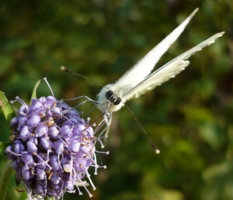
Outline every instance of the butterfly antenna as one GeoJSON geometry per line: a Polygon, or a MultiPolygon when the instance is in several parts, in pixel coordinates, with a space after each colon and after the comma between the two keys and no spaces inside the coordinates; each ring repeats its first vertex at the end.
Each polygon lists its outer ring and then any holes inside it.
{"type": "Polygon", "coordinates": [[[160,151],[152,141],[150,137],[149,138],[148,134],[143,127],[134,114],[128,106],[124,103],[125,106],[128,110],[134,119],[141,129],[146,136],[149,142],[157,155],[158,153],[159,155],[160,151]]]}
{"type": "Polygon", "coordinates": [[[95,81],[83,75],[72,71],[63,66],[62,66],[59,68],[63,71],[74,75],[85,79],[89,81],[102,87],[104,86],[98,82],[95,81]]]}
{"type": "MultiPolygon", "coordinates": [[[[159,155],[160,151],[152,141],[143,127],[136,117],[128,106],[123,102],[126,107],[129,111],[133,117],[134,119],[141,129],[146,136],[149,142],[154,150],[157,155],[158,153],[159,155]]],[[[61,66],[61,70],[63,71],[74,75],[85,79],[93,83],[103,87],[103,85],[81,74],[77,73],[74,72],[70,70],[63,66],[61,66]]],[[[103,114],[99,116],[92,124],[87,127],[86,128],[86,129],[90,126],[92,125],[100,119],[103,115],[103,114]]],[[[105,88],[109,90],[106,86],[105,88]]]]}
{"type": "MultiPolygon", "coordinates": [[[[72,71],[63,66],[61,66],[60,69],[65,72],[69,73],[82,78],[86,79],[86,80],[98,85],[102,87],[104,86],[98,82],[95,81],[83,75],[72,71]]],[[[103,112],[92,124],[87,127],[86,126],[86,130],[89,126],[91,126],[101,118],[104,114],[103,112]]],[[[91,109],[90,113],[92,110],[95,106],[91,109]]]]}

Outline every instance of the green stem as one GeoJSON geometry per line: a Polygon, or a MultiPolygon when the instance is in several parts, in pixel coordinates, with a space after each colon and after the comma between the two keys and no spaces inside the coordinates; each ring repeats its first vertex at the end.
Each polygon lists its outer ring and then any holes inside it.
{"type": "Polygon", "coordinates": [[[13,169],[9,166],[11,165],[11,161],[8,161],[4,167],[2,171],[2,173],[0,177],[0,200],[4,200],[5,198],[6,193],[9,180],[13,171],[13,169]]]}

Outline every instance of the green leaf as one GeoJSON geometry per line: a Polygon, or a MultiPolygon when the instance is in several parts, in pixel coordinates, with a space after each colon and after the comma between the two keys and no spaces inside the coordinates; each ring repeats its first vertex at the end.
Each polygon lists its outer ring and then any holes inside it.
{"type": "Polygon", "coordinates": [[[29,198],[27,198],[28,196],[26,192],[25,192],[21,192],[21,194],[19,200],[24,200],[29,198]]]}
{"type": "Polygon", "coordinates": [[[0,155],[4,153],[4,151],[6,148],[8,146],[12,143],[8,142],[0,142],[0,155]]]}
{"type": "Polygon", "coordinates": [[[3,200],[4,200],[6,195],[8,183],[10,179],[12,172],[13,174],[13,169],[9,166],[11,166],[11,162],[13,161],[8,160],[7,164],[6,162],[2,170],[2,172],[0,178],[0,199],[3,200]]]}
{"type": "Polygon", "coordinates": [[[9,124],[10,122],[10,121],[15,115],[15,114],[14,110],[12,106],[9,102],[4,93],[5,92],[0,91],[0,105],[2,109],[3,113],[5,117],[9,124]]]}
{"type": "Polygon", "coordinates": [[[32,103],[32,99],[36,98],[37,96],[36,92],[41,80],[39,80],[34,87],[31,97],[30,101],[30,105],[32,103]]]}

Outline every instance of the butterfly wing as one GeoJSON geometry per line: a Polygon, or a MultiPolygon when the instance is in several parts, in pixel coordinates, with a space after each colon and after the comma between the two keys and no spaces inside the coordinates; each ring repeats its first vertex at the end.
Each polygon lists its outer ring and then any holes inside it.
{"type": "Polygon", "coordinates": [[[224,32],[222,32],[214,35],[206,40],[202,42],[198,45],[189,50],[177,57],[172,60],[151,74],[144,80],[137,85],[126,93],[123,97],[122,99],[124,102],[132,98],[136,98],[150,90],[156,87],[169,80],[169,79],[174,77],[183,70],[189,65],[189,61],[187,59],[192,55],[198,51],[202,50],[205,46],[209,46],[210,44],[214,43],[216,39],[222,36],[224,32]]]}
{"type": "Polygon", "coordinates": [[[109,87],[109,89],[116,93],[120,90],[123,90],[122,93],[125,93],[132,88],[145,79],[145,77],[149,75],[160,58],[177,39],[183,31],[192,18],[198,10],[198,8],[197,8],[190,14],[188,18],[184,21],[163,40],[148,53],[135,65],[129,70],[117,81],[109,87]]]}

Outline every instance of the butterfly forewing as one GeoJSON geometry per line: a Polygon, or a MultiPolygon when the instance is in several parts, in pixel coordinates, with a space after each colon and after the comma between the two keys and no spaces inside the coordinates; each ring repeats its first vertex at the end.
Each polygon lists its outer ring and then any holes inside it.
{"type": "Polygon", "coordinates": [[[110,89],[115,92],[120,89],[125,91],[122,92],[125,93],[137,85],[147,77],[151,72],[160,58],[177,39],[183,31],[192,18],[198,10],[199,9],[195,9],[189,16],[185,21],[184,21],[165,38],[156,46],[148,53],[137,63],[120,78],[116,83],[112,85],[110,89]]]}
{"type": "Polygon", "coordinates": [[[216,34],[189,50],[177,57],[172,60],[151,74],[147,77],[141,82],[125,94],[122,99],[125,101],[135,97],[138,97],[143,94],[147,91],[153,89],[157,86],[158,86],[172,78],[183,70],[189,65],[189,61],[186,60],[192,55],[206,46],[208,46],[213,43],[218,38],[222,36],[224,32],[220,33],[216,34]]]}

